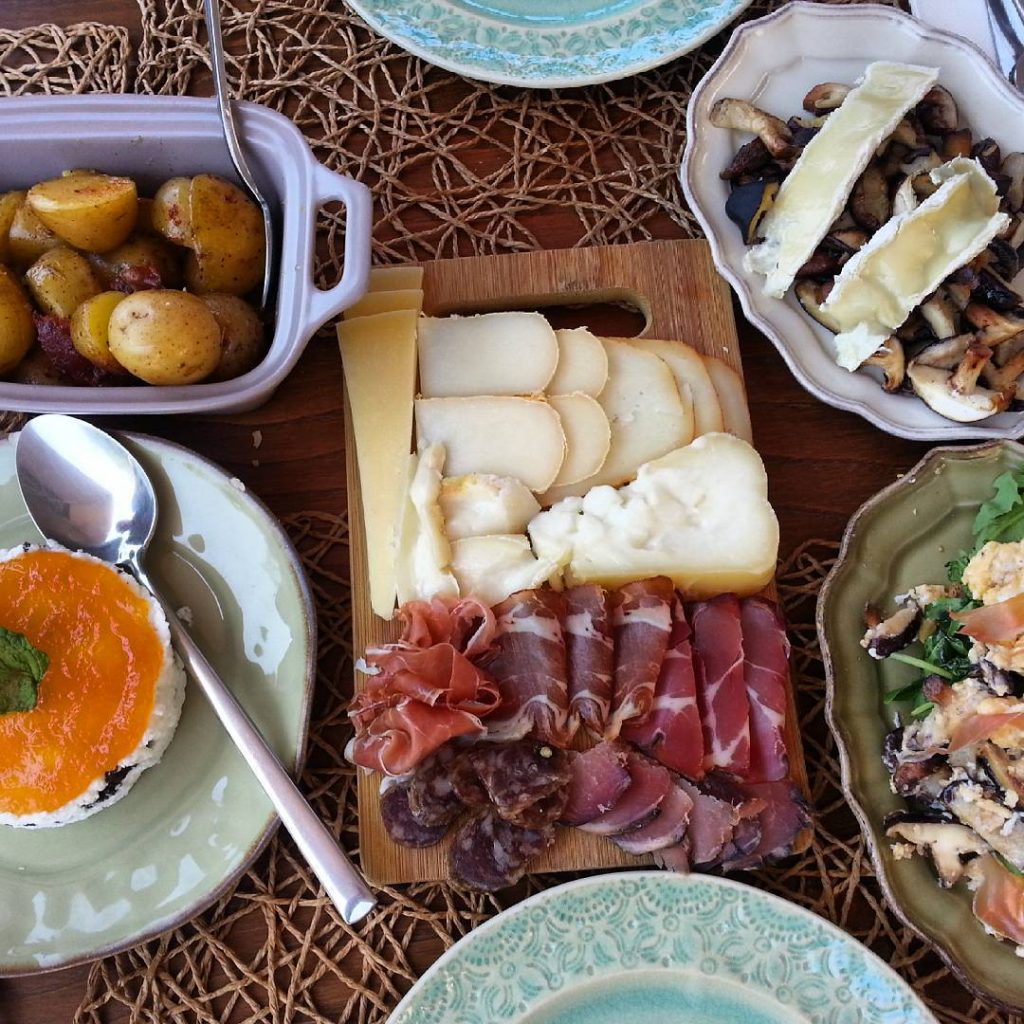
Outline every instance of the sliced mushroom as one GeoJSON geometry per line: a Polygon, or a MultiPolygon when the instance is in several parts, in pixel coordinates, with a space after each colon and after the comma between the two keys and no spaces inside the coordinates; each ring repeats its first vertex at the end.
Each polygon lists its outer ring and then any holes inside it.
{"type": "Polygon", "coordinates": [[[960,393],[954,390],[952,374],[942,368],[924,365],[915,360],[908,365],[907,375],[916,393],[928,406],[941,415],[956,422],[974,422],[1003,411],[1008,407],[1014,396],[1014,392],[1008,389],[1002,393],[977,386],[969,393],[960,393]]]}
{"type": "Polygon", "coordinates": [[[944,803],[957,819],[972,829],[993,848],[1019,869],[1024,869],[1024,816],[1009,809],[1003,801],[1003,790],[997,784],[993,785],[986,776],[985,785],[973,780],[954,782],[944,790],[942,797],[944,803]]]}
{"type": "Polygon", "coordinates": [[[979,274],[978,283],[972,291],[972,300],[993,310],[1000,313],[1009,313],[1018,308],[1022,302],[1022,298],[993,271],[986,269],[979,274]]]}
{"type": "Polygon", "coordinates": [[[963,312],[971,325],[978,329],[977,337],[979,341],[990,346],[996,346],[1024,331],[1024,318],[1012,312],[1000,312],[986,305],[976,302],[971,302],[963,312]]]}
{"type": "Polygon", "coordinates": [[[875,232],[891,216],[891,205],[885,179],[880,168],[875,164],[870,164],[855,184],[851,197],[849,208],[858,224],[870,232],[875,232]]]}
{"type": "Polygon", "coordinates": [[[829,234],[828,239],[852,254],[864,246],[868,240],[868,236],[865,231],[855,228],[850,228],[839,230],[834,230],[829,234]]]}
{"type": "Polygon", "coordinates": [[[906,364],[905,354],[903,345],[897,337],[890,337],[874,354],[861,365],[880,367],[884,372],[884,390],[891,393],[899,390],[905,378],[906,364]]]}
{"type": "Polygon", "coordinates": [[[914,362],[923,366],[952,370],[956,368],[966,355],[969,346],[974,340],[974,334],[966,333],[942,340],[929,345],[916,355],[914,362]]]}
{"type": "Polygon", "coordinates": [[[896,334],[904,344],[917,344],[931,340],[933,336],[930,328],[918,309],[915,309],[897,330],[896,334]]]}
{"type": "Polygon", "coordinates": [[[977,282],[975,277],[969,282],[960,282],[951,277],[947,281],[945,285],[945,289],[950,299],[956,307],[962,314],[971,300],[971,294],[977,282]]]}
{"type": "MultiPolygon", "coordinates": [[[[1016,386],[1018,380],[1024,372],[1024,344],[1018,344],[1012,339],[1000,346],[996,351],[1000,361],[993,360],[986,365],[982,372],[982,377],[989,389],[1000,390],[1016,386]]],[[[1024,333],[1020,337],[1024,343],[1024,333]]]]}
{"type": "Polygon", "coordinates": [[[1024,808],[1024,781],[1017,774],[1018,770],[1002,749],[987,739],[979,748],[977,754],[977,761],[992,781],[1008,794],[1012,794],[1008,802],[1014,807],[1024,808]]]}
{"type": "Polygon", "coordinates": [[[794,155],[791,133],[785,123],[780,119],[758,108],[745,100],[727,98],[715,102],[710,114],[711,123],[717,127],[749,132],[758,136],[775,159],[788,159],[794,155]]]}
{"type": "Polygon", "coordinates": [[[959,117],[956,103],[950,92],[940,85],[935,85],[925,95],[917,106],[918,116],[925,130],[932,134],[945,135],[956,130],[959,122],[959,117]]]}
{"type": "Polygon", "coordinates": [[[950,781],[952,773],[943,755],[934,755],[924,760],[916,761],[906,761],[897,765],[891,775],[891,788],[898,795],[930,806],[937,801],[950,781]]]}
{"type": "Polygon", "coordinates": [[[1006,285],[1005,281],[1012,281],[1020,271],[1021,267],[1020,256],[1015,248],[1003,239],[995,238],[988,245],[987,252],[990,258],[987,269],[999,277],[1006,291],[1017,298],[1013,305],[1019,305],[1022,299],[1006,285]]]}
{"type": "Polygon", "coordinates": [[[925,141],[917,125],[910,118],[903,118],[891,135],[890,140],[906,146],[911,149],[915,149],[923,145],[925,141]]]}
{"type": "Polygon", "coordinates": [[[919,205],[916,193],[913,186],[913,177],[906,176],[894,194],[892,205],[892,216],[899,216],[912,211],[919,205]]]}
{"type": "Polygon", "coordinates": [[[940,288],[919,307],[922,315],[938,340],[956,337],[959,328],[960,312],[945,288],[940,288]]]}
{"type": "Polygon", "coordinates": [[[922,618],[921,610],[914,604],[899,609],[885,620],[870,625],[859,643],[873,659],[882,660],[903,649],[915,640],[922,618]]]}
{"type": "Polygon", "coordinates": [[[932,147],[923,147],[912,152],[910,159],[901,165],[900,170],[905,174],[912,177],[916,177],[922,174],[926,174],[941,165],[942,160],[932,147]]]}
{"type": "Polygon", "coordinates": [[[759,238],[759,230],[764,217],[774,202],[779,189],[779,183],[775,181],[756,181],[746,184],[735,186],[727,199],[725,208],[727,216],[739,227],[747,244],[752,244],[759,238]]]}
{"type": "Polygon", "coordinates": [[[957,157],[970,157],[973,141],[970,129],[960,129],[945,135],[942,141],[942,157],[947,160],[957,157]]]}
{"type": "Polygon", "coordinates": [[[1008,154],[1003,160],[1000,169],[1003,174],[1011,180],[1006,192],[1007,203],[1011,211],[1017,213],[1024,209],[1024,153],[1016,152],[1008,154]]]}
{"type": "Polygon", "coordinates": [[[819,114],[832,110],[840,106],[851,90],[850,86],[841,83],[831,82],[825,82],[814,86],[805,96],[802,103],[803,109],[810,113],[819,114]]]}
{"type": "Polygon", "coordinates": [[[747,175],[753,174],[765,168],[771,161],[771,155],[760,138],[756,138],[740,146],[729,165],[720,173],[720,177],[725,180],[734,181],[747,175]]]}
{"type": "Polygon", "coordinates": [[[930,855],[933,861],[942,887],[949,888],[963,876],[965,864],[971,859],[989,850],[988,845],[968,827],[959,823],[939,818],[918,816],[908,812],[900,812],[885,819],[886,835],[893,840],[899,840],[912,844],[919,853],[930,855]]]}
{"type": "Polygon", "coordinates": [[[840,329],[833,319],[823,312],[821,307],[827,296],[828,286],[812,280],[805,279],[797,281],[794,290],[797,298],[805,312],[823,326],[837,334],[840,329]]]}
{"type": "Polygon", "coordinates": [[[966,354],[954,372],[951,378],[951,388],[958,396],[970,395],[976,390],[978,381],[984,367],[991,361],[993,354],[992,349],[976,342],[969,345],[966,354]]]}
{"type": "Polygon", "coordinates": [[[990,136],[974,144],[971,155],[980,162],[988,174],[993,177],[999,174],[1002,162],[1001,150],[999,146],[990,136]]]}

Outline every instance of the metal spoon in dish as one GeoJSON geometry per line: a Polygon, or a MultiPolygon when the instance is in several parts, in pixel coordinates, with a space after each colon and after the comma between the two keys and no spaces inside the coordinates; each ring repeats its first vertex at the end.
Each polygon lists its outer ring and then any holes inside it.
{"type": "Polygon", "coordinates": [[[16,452],[17,479],[30,516],[43,535],[71,550],[80,550],[126,570],[151,592],[165,612],[173,644],[192,679],[198,684],[280,815],[283,823],[346,922],[353,923],[365,917],[377,902],[335,839],[310,806],[278,758],[157,590],[144,569],[144,559],[157,522],[157,500],[151,481],[135,458],[116,439],[82,420],[62,415],[43,415],[29,422],[19,436],[16,452]]]}
{"type": "Polygon", "coordinates": [[[214,86],[224,138],[233,164],[239,176],[262,211],[265,239],[265,264],[260,305],[261,312],[268,313],[275,269],[273,220],[270,205],[260,189],[245,157],[236,125],[227,75],[220,16],[219,0],[204,0],[204,13],[209,45],[214,86]]]}

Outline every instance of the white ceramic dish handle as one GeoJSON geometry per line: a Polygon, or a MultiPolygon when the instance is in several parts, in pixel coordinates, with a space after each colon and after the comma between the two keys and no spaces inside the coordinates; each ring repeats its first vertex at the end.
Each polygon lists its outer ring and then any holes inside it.
{"type": "Polygon", "coordinates": [[[339,201],[345,206],[345,243],[343,259],[343,273],[339,282],[331,288],[321,289],[314,286],[310,289],[304,320],[315,330],[359,299],[366,290],[369,278],[372,226],[372,195],[367,187],[351,178],[335,173],[318,162],[313,165],[314,177],[313,186],[314,194],[310,216],[315,219],[317,209],[326,202],[339,201]]]}

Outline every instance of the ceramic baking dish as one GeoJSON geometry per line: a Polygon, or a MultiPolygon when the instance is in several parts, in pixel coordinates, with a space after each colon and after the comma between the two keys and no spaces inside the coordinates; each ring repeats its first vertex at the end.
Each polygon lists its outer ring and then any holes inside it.
{"type": "MultiPolygon", "coordinates": [[[[86,414],[156,414],[241,411],[265,402],[294,366],[314,331],[363,295],[368,281],[372,206],[369,190],[358,182],[329,170],[316,160],[301,133],[287,117],[257,104],[237,104],[250,163],[276,214],[280,255],[276,307],[269,350],[263,362],[248,374],[230,381],[166,387],[144,386],[91,388],[35,385],[0,382],[0,409],[36,412],[58,411],[86,414]],[[344,275],[334,287],[322,291],[312,282],[317,207],[336,200],[345,205],[344,275]]],[[[0,172],[0,191],[23,188],[73,167],[86,167],[133,176],[147,195],[170,176],[212,172],[237,181],[222,136],[214,100],[174,97],[85,95],[20,97],[0,100],[0,135],[5,147],[0,172]]]]}

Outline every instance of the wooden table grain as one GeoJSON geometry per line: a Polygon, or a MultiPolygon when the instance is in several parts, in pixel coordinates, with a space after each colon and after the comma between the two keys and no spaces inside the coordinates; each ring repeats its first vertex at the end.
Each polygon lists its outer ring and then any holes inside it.
{"type": "MultiPolygon", "coordinates": [[[[769,342],[745,321],[737,304],[735,308],[756,444],[769,470],[770,496],[781,522],[781,548],[784,555],[809,538],[839,538],[848,518],[864,500],[908,469],[927,450],[927,446],[887,436],[859,417],[827,407],[801,389],[769,342]]],[[[312,342],[294,372],[267,406],[246,415],[217,418],[163,417],[117,421],[116,425],[155,434],[192,447],[239,477],[279,515],[306,510],[341,512],[346,500],[340,360],[335,345],[321,340],[312,342]],[[253,431],[262,432],[260,449],[254,448],[253,431]]],[[[0,980],[0,1024],[63,1024],[71,1021],[80,1001],[89,969],[87,965],[25,979],[0,980]]],[[[140,15],[135,0],[1,0],[0,28],[21,28],[46,21],[66,25],[89,20],[124,25],[137,37],[140,15]]],[[[571,243],[572,224],[554,211],[534,229],[550,249],[571,243]]],[[[439,940],[426,938],[414,959],[425,964],[442,951],[439,940]]],[[[667,239],[681,234],[667,219],[660,234],[667,239]]],[[[127,1012],[113,1012],[109,1022],[128,1020],[127,1012]]],[[[481,158],[487,158],[487,140],[480,139],[481,158]]],[[[333,1007],[321,1007],[327,1017],[333,1007]]]]}

